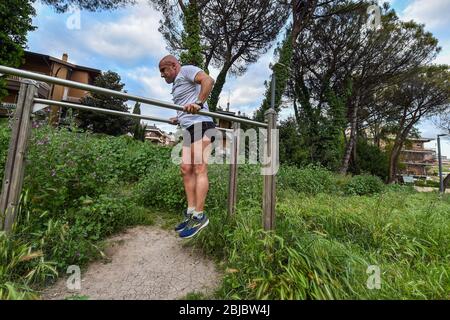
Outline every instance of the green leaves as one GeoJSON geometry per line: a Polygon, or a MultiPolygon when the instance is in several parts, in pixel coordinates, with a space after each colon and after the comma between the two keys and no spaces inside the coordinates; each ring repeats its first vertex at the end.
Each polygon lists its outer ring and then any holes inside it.
{"type": "MultiPolygon", "coordinates": [[[[36,29],[36,27],[32,26],[32,17],[36,14],[32,4],[35,1],[21,0],[4,0],[0,2],[0,65],[5,65],[11,67],[19,67],[22,63],[23,50],[26,46],[27,39],[26,38],[28,32],[36,29]]],[[[0,78],[0,100],[7,95],[7,91],[5,89],[5,81],[0,78]]]]}
{"type": "Polygon", "coordinates": [[[369,195],[379,193],[384,190],[384,185],[381,179],[375,176],[365,175],[358,176],[354,176],[344,188],[345,193],[349,195],[369,195]]]}

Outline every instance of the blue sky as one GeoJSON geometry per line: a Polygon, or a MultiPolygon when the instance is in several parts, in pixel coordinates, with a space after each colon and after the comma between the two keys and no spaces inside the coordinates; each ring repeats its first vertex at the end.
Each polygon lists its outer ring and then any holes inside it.
{"type": "MultiPolygon", "coordinates": [[[[51,8],[36,2],[37,15],[33,20],[33,24],[39,28],[35,31],[29,34],[28,50],[61,58],[63,53],[67,53],[70,62],[103,70],[112,70],[120,74],[126,90],[130,93],[168,101],[171,101],[170,88],[160,77],[157,66],[160,58],[168,53],[165,42],[158,31],[160,14],[148,5],[148,0],[139,0],[137,5],[109,12],[99,12],[93,13],[83,11],[79,13],[79,29],[77,25],[77,12],[58,14],[51,8]]],[[[403,20],[413,20],[425,24],[427,30],[432,32],[439,40],[442,50],[435,62],[450,64],[450,20],[446,17],[450,11],[450,0],[393,0],[389,2],[403,20]]],[[[273,48],[249,68],[246,74],[240,77],[229,77],[222,93],[220,104],[225,105],[229,97],[232,111],[240,111],[249,115],[260,105],[265,90],[264,83],[270,76],[269,64],[272,60],[273,48]]],[[[148,106],[142,106],[142,114],[169,117],[174,116],[174,111],[148,106]]],[[[419,127],[424,137],[434,137],[440,132],[430,120],[422,122],[419,127]]],[[[450,158],[450,138],[442,141],[443,154],[450,158]]],[[[174,131],[174,127],[166,124],[156,124],[167,132],[174,131]]],[[[290,115],[290,110],[282,110],[280,117],[284,118],[290,115]]],[[[436,141],[432,141],[426,147],[436,148],[436,141]]],[[[215,77],[219,71],[213,69],[210,74],[215,77]]]]}

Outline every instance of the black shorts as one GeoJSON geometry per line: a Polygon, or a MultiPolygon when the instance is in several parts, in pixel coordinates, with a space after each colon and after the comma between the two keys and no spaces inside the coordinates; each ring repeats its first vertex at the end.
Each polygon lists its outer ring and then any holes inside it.
{"type": "Polygon", "coordinates": [[[189,146],[196,141],[203,139],[204,136],[208,137],[213,143],[215,140],[215,136],[214,136],[216,129],[215,131],[216,126],[214,122],[201,122],[201,126],[200,123],[196,123],[188,127],[187,129],[183,130],[183,146],[189,146]],[[194,134],[196,129],[200,131],[201,129],[201,133],[194,134]]]}

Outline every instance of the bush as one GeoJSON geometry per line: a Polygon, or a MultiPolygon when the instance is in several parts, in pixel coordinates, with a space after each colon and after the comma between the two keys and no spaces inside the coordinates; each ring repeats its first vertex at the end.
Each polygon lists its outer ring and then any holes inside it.
{"type": "Polygon", "coordinates": [[[63,211],[68,207],[76,207],[78,199],[85,196],[96,197],[112,190],[116,190],[118,186],[136,181],[145,174],[155,165],[165,166],[169,160],[170,151],[166,148],[159,148],[148,143],[137,141],[129,137],[115,137],[78,132],[65,129],[57,130],[45,127],[35,131],[30,143],[31,147],[28,154],[29,162],[26,172],[25,187],[30,190],[30,196],[35,207],[55,213],[63,211]]]}
{"type": "Polygon", "coordinates": [[[357,144],[356,148],[357,152],[357,159],[358,169],[363,173],[365,172],[369,174],[379,176],[384,182],[387,178],[389,169],[389,161],[388,154],[380,149],[375,145],[368,143],[366,139],[359,138],[357,144]]]}
{"type": "Polygon", "coordinates": [[[291,166],[281,166],[278,175],[278,184],[280,189],[291,189],[295,191],[313,195],[315,194],[335,191],[335,185],[332,172],[322,167],[310,165],[302,169],[291,166]]]}
{"type": "Polygon", "coordinates": [[[440,188],[440,183],[439,181],[425,180],[426,181],[420,180],[418,180],[414,182],[414,185],[420,187],[425,187],[440,188]]]}
{"type": "Polygon", "coordinates": [[[183,182],[180,173],[179,167],[174,165],[166,167],[161,165],[153,167],[151,171],[139,181],[135,188],[138,202],[142,205],[162,209],[181,209],[185,204],[185,198],[183,182]]]}
{"type": "Polygon", "coordinates": [[[104,238],[116,232],[121,231],[124,227],[139,224],[148,224],[152,222],[145,214],[143,208],[138,207],[128,198],[113,197],[106,195],[101,195],[95,199],[88,197],[83,197],[79,199],[79,206],[75,209],[70,209],[67,215],[67,220],[71,228],[71,232],[91,241],[96,241],[104,238]]]}
{"type": "Polygon", "coordinates": [[[345,194],[350,195],[369,195],[379,193],[384,190],[384,185],[382,181],[379,177],[367,175],[358,175],[360,176],[355,176],[344,186],[344,190],[345,194]]]}
{"type": "MultiPolygon", "coordinates": [[[[171,164],[153,166],[141,180],[136,184],[135,191],[138,203],[142,205],[163,209],[168,209],[177,211],[183,208],[187,205],[183,182],[179,165],[171,164]]],[[[249,204],[257,206],[261,204],[263,177],[260,172],[260,167],[256,165],[242,164],[238,166],[237,188],[238,192],[237,200],[238,204],[247,205],[249,204]]],[[[209,189],[205,205],[205,210],[212,211],[222,211],[227,209],[229,181],[229,165],[213,164],[208,166],[209,189]]]]}

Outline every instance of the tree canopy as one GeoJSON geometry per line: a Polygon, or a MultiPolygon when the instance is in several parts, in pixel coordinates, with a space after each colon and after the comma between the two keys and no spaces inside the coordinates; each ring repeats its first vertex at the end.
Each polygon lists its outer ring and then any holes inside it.
{"type": "MultiPolygon", "coordinates": [[[[103,133],[111,135],[120,135],[128,133],[133,123],[131,119],[121,116],[117,116],[87,111],[78,111],[76,116],[79,121],[79,127],[83,129],[89,130],[95,133],[103,133]]],[[[128,112],[128,108],[126,104],[127,99],[99,93],[92,93],[92,94],[81,99],[81,104],[99,108],[114,110],[124,112],[128,112]]],[[[116,73],[112,71],[108,71],[103,73],[95,79],[94,84],[96,86],[118,91],[122,91],[125,85],[121,81],[120,76],[116,73]]]]}
{"type": "MultiPolygon", "coordinates": [[[[19,67],[22,63],[23,51],[26,46],[28,32],[32,31],[36,29],[32,24],[32,17],[36,14],[32,4],[35,1],[21,0],[2,0],[0,3],[0,64],[12,67],[19,67]]],[[[3,77],[0,77],[0,99],[2,99],[7,93],[5,89],[5,81],[3,77]]]]}

